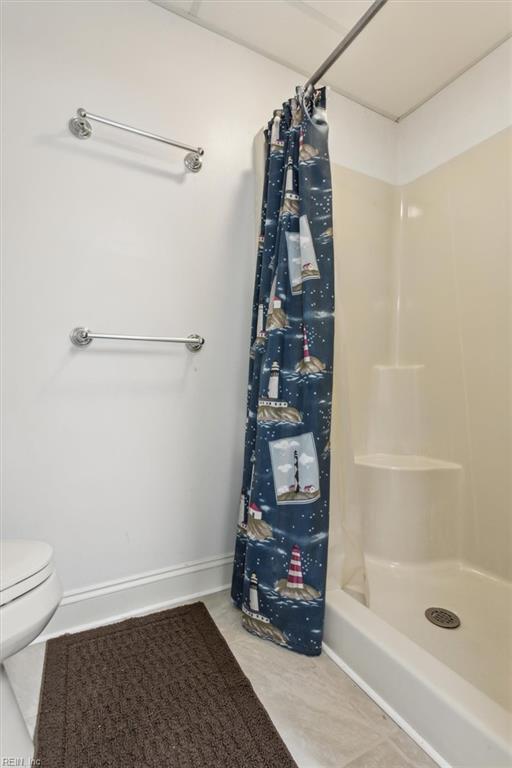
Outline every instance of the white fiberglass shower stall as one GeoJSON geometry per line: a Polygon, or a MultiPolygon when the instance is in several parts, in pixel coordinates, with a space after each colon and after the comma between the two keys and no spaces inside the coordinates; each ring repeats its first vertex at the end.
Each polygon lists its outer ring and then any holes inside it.
{"type": "MultiPolygon", "coordinates": [[[[442,765],[494,768],[512,765],[512,710],[511,403],[511,181],[512,131],[506,127],[469,142],[405,183],[392,184],[334,164],[333,181],[336,283],[335,391],[332,430],[332,485],[330,547],[325,640],[326,651],[442,765]],[[429,607],[442,609],[436,625],[425,616],[429,607]]],[[[435,141],[442,144],[443,121],[430,122],[439,133],[435,141]]],[[[421,152],[404,130],[410,149],[421,152]]],[[[433,114],[436,100],[423,108],[433,114]]]]}

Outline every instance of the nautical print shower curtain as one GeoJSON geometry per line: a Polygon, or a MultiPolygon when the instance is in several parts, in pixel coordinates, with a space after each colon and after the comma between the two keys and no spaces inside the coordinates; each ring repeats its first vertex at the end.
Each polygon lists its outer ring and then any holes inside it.
{"type": "Polygon", "coordinates": [[[242,610],[242,625],[252,633],[309,656],[321,651],[326,576],[329,498],[330,431],[333,358],[334,298],[332,203],[327,124],[325,114],[325,89],[320,89],[305,101],[301,92],[275,112],[266,132],[266,170],[258,247],[251,338],[244,464],[232,586],[232,599],[242,610]]]}

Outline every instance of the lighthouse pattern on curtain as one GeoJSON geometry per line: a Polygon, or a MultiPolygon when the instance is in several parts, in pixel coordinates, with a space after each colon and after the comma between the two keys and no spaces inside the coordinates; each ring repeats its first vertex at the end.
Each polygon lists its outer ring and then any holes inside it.
{"type": "Polygon", "coordinates": [[[266,132],[266,170],[258,247],[250,351],[244,467],[239,509],[232,588],[232,599],[242,610],[242,625],[252,633],[298,652],[314,656],[321,651],[326,573],[329,496],[329,446],[333,359],[334,293],[331,178],[327,143],[328,131],[325,115],[325,91],[321,88],[303,108],[300,94],[275,112],[266,132]]]}

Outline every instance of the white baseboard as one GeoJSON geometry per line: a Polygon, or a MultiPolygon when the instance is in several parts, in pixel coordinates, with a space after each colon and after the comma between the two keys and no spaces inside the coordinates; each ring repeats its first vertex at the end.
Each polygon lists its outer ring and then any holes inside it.
{"type": "Polygon", "coordinates": [[[44,631],[34,642],[42,642],[61,635],[93,628],[137,615],[141,615],[191,601],[228,588],[231,582],[233,555],[230,554],[191,562],[118,580],[103,583],[86,588],[66,592],[56,612],[44,631]]]}

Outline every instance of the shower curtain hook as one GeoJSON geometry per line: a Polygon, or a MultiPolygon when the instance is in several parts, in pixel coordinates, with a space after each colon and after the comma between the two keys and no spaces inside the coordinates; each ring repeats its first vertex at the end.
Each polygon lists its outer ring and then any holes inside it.
{"type": "Polygon", "coordinates": [[[314,108],[314,88],[311,84],[305,89],[301,86],[296,86],[296,92],[299,99],[303,114],[308,120],[311,124],[314,124],[311,118],[306,101],[306,99],[310,99],[310,103],[313,112],[314,108]]]}

